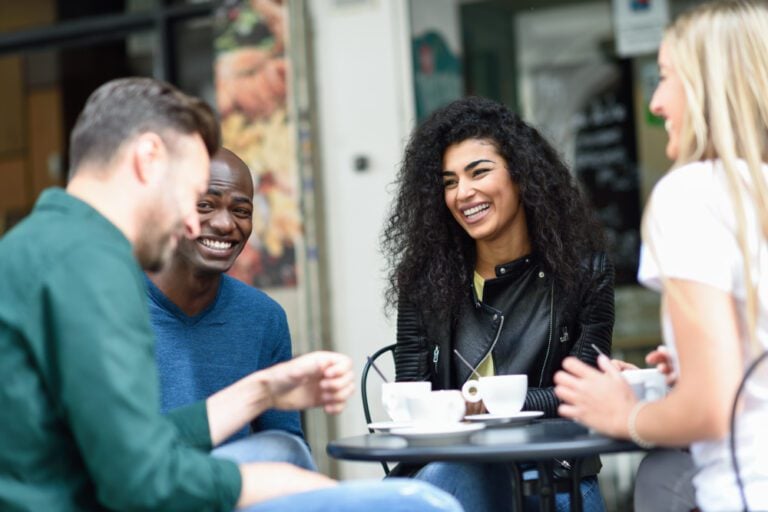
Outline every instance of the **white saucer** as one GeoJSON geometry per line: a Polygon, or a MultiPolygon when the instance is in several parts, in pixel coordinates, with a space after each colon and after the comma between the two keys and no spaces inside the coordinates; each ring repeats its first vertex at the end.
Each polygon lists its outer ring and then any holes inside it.
{"type": "Polygon", "coordinates": [[[473,423],[471,424],[480,423],[488,426],[502,424],[517,424],[526,423],[544,415],[544,411],[522,411],[509,415],[500,415],[488,413],[465,416],[464,420],[473,423]]]}
{"type": "Polygon", "coordinates": [[[472,433],[482,429],[486,426],[481,423],[456,423],[454,424],[431,426],[415,426],[404,428],[397,428],[390,430],[390,434],[401,436],[408,440],[410,445],[428,445],[447,444],[466,440],[472,433]]]}
{"type": "Polygon", "coordinates": [[[409,422],[383,421],[379,422],[374,422],[367,425],[368,428],[379,432],[388,432],[393,429],[398,428],[407,428],[413,425],[409,422]]]}

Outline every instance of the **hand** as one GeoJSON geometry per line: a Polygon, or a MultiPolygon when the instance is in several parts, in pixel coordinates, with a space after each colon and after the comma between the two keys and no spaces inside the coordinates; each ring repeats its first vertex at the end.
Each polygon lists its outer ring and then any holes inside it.
{"type": "Polygon", "coordinates": [[[650,365],[654,365],[660,372],[666,376],[666,381],[669,386],[674,385],[678,377],[673,365],[672,358],[668,350],[665,346],[661,345],[655,350],[646,355],[645,361],[650,365]]]}
{"type": "Polygon", "coordinates": [[[626,421],[632,408],[637,401],[629,385],[618,370],[605,355],[600,355],[597,360],[599,369],[594,368],[573,357],[566,358],[563,362],[563,369],[555,374],[555,393],[564,403],[559,406],[558,411],[561,416],[571,419],[611,436],[626,438],[628,434],[626,421]]]}
{"type": "Polygon", "coordinates": [[[611,363],[616,369],[620,371],[629,370],[635,370],[639,368],[635,365],[618,359],[611,359],[611,363]]]}
{"type": "Polygon", "coordinates": [[[313,407],[322,406],[327,414],[336,414],[342,411],[348,399],[354,391],[352,364],[348,357],[339,353],[321,351],[299,356],[291,360],[263,370],[262,380],[267,386],[273,407],[286,410],[299,410],[313,407]]]}

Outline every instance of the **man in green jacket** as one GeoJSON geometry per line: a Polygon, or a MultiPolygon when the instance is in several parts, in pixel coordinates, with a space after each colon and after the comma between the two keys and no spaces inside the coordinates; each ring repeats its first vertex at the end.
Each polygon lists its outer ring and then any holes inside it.
{"type": "Polygon", "coordinates": [[[275,503],[302,491],[333,497],[345,487],[322,475],[281,463],[239,464],[209,456],[208,450],[267,408],[290,409],[323,406],[328,413],[338,413],[353,390],[351,364],[346,356],[325,352],[308,354],[250,375],[224,397],[218,394],[165,416],[160,415],[153,338],[148,317],[142,269],[159,269],[181,236],[195,237],[200,233],[195,200],[206,190],[210,157],[220,145],[218,124],[209,106],[161,82],[141,77],[108,82],[91,95],[74,128],[70,143],[71,179],[67,189],[45,190],[31,215],[0,240],[0,510],[158,510],[227,510],[260,502],[275,503]]]}

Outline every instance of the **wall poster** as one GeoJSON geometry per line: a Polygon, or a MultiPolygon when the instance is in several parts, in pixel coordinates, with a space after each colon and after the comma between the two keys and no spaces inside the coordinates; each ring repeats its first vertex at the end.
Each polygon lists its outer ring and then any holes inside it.
{"type": "Polygon", "coordinates": [[[286,53],[287,7],[282,0],[226,0],[218,13],[215,34],[215,73],[217,105],[221,118],[223,145],[233,151],[247,163],[253,173],[255,188],[253,233],[247,245],[230,272],[233,276],[259,288],[297,287],[296,245],[302,234],[299,181],[294,151],[293,130],[287,111],[287,91],[290,70],[286,53]]]}

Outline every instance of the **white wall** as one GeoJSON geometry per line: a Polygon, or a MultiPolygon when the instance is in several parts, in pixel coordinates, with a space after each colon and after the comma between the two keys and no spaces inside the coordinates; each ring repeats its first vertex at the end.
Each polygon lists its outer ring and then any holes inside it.
{"type": "MultiPolygon", "coordinates": [[[[331,329],[334,349],[352,356],[358,376],[366,357],[381,346],[394,342],[394,319],[387,320],[383,314],[384,260],[380,255],[378,241],[390,200],[387,188],[393,181],[414,116],[407,0],[313,0],[308,3],[311,30],[313,34],[316,98],[319,117],[319,136],[326,240],[322,242],[329,272],[331,329]],[[356,155],[367,156],[371,167],[363,172],[354,171],[353,162],[356,155]]],[[[345,436],[366,433],[358,389],[347,410],[337,419],[337,436],[345,436]]],[[[339,467],[343,478],[382,477],[382,471],[378,464],[344,463],[339,467]]]]}

